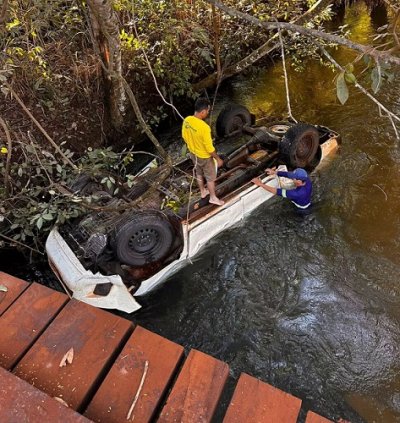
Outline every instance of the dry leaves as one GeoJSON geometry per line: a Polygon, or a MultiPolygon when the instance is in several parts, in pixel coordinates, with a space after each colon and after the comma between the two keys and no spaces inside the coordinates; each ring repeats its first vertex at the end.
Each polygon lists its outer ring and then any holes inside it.
{"type": "Polygon", "coordinates": [[[74,356],[74,352],[73,348],[70,348],[66,354],[63,357],[59,365],[59,367],[63,367],[67,365],[67,363],[70,364],[72,364],[74,356]]]}

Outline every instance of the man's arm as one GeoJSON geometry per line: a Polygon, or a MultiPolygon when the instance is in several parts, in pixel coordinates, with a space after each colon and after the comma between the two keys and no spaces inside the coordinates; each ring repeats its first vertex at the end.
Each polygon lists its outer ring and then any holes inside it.
{"type": "Polygon", "coordinates": [[[203,143],[204,147],[206,150],[210,155],[212,157],[217,161],[217,165],[218,167],[222,167],[223,165],[223,161],[218,155],[213,144],[213,141],[211,135],[211,129],[208,124],[205,124],[205,129],[203,135],[203,143]]]}
{"type": "Polygon", "coordinates": [[[224,162],[223,161],[218,155],[216,152],[216,150],[214,150],[214,151],[210,153],[212,158],[216,159],[217,163],[218,168],[219,167],[222,167],[224,162]]]}
{"type": "Polygon", "coordinates": [[[284,177],[288,177],[288,172],[284,171],[280,171],[276,170],[276,167],[272,168],[267,168],[264,172],[271,176],[274,175],[272,176],[284,177]]]}
{"type": "Polygon", "coordinates": [[[261,187],[267,191],[275,195],[277,194],[277,188],[272,187],[261,182],[262,181],[258,178],[253,178],[251,182],[260,187],[261,187]]]}

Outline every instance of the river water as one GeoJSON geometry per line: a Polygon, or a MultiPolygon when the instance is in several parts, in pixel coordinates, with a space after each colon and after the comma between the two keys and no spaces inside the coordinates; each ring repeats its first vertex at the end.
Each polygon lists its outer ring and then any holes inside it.
{"type": "MultiPolygon", "coordinates": [[[[376,106],[353,87],[348,102],[343,106],[336,100],[334,72],[311,60],[302,74],[288,70],[293,114],[297,119],[326,125],[341,133],[343,138],[341,153],[326,167],[313,177],[315,207],[312,215],[304,219],[295,215],[292,205],[282,199],[277,198],[263,205],[238,226],[215,238],[194,262],[145,299],[145,308],[133,317],[136,322],[189,348],[196,348],[229,363],[233,380],[243,371],[302,398],[305,405],[331,419],[342,417],[355,422],[400,422],[400,284],[400,224],[399,146],[389,120],[380,116],[376,106]]],[[[239,77],[225,86],[219,94],[220,104],[231,101],[246,105],[258,117],[286,113],[286,102],[282,64],[267,67],[256,74],[239,77]]],[[[368,43],[386,19],[380,12],[371,15],[363,3],[359,1],[346,11],[344,20],[357,42],[368,43]]],[[[400,115],[400,77],[390,85],[384,85],[377,97],[394,112],[400,115]]],[[[340,48],[334,55],[343,66],[353,60],[356,55],[340,48]]]]}
{"type": "MultiPolygon", "coordinates": [[[[259,208],[239,225],[216,237],[190,265],[175,275],[157,291],[143,298],[143,309],[129,318],[147,328],[189,348],[196,348],[229,363],[231,370],[229,387],[215,421],[221,418],[240,372],[245,372],[301,398],[305,406],[331,419],[345,418],[354,422],[400,422],[400,285],[399,245],[400,235],[400,192],[399,177],[400,151],[390,122],[379,114],[374,104],[353,88],[348,102],[342,107],[336,98],[333,72],[311,60],[302,74],[288,69],[293,115],[299,120],[326,125],[341,133],[343,140],[341,152],[330,164],[313,176],[315,206],[312,214],[304,218],[297,216],[289,202],[277,197],[259,208]]],[[[219,94],[218,108],[231,101],[246,105],[259,118],[269,115],[283,115],[287,109],[282,66],[278,61],[274,67],[268,66],[251,75],[241,76],[223,86],[219,94]]],[[[343,19],[353,33],[354,40],[367,44],[385,20],[381,13],[370,14],[362,2],[357,2],[347,10],[343,19]]],[[[400,115],[400,77],[390,85],[384,85],[377,97],[394,112],[400,115]]],[[[354,59],[354,53],[339,48],[334,57],[343,65],[354,59]]]]}

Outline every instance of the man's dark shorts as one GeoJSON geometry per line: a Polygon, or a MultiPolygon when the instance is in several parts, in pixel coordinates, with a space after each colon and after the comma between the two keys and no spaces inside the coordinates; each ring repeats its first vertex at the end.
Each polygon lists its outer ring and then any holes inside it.
{"type": "Polygon", "coordinates": [[[195,156],[194,154],[190,153],[190,157],[195,165],[196,174],[198,178],[204,177],[207,182],[211,182],[215,181],[217,173],[216,165],[214,160],[212,157],[208,158],[200,158],[195,156]]]}

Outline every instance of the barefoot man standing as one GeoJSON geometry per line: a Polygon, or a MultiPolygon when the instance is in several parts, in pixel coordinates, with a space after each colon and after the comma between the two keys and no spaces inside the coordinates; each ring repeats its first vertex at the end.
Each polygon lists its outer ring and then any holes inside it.
{"type": "Polygon", "coordinates": [[[215,191],[216,167],[214,161],[215,158],[218,167],[223,166],[223,161],[218,155],[215,150],[211,136],[211,127],[204,121],[208,115],[210,110],[210,102],[204,98],[198,98],[195,103],[195,112],[193,116],[189,116],[184,119],[182,127],[182,136],[188,148],[192,160],[195,166],[196,177],[200,190],[202,198],[205,198],[209,192],[210,196],[209,202],[218,205],[222,205],[225,203],[217,197],[215,191]],[[207,184],[208,192],[205,186],[204,178],[207,184]]]}

